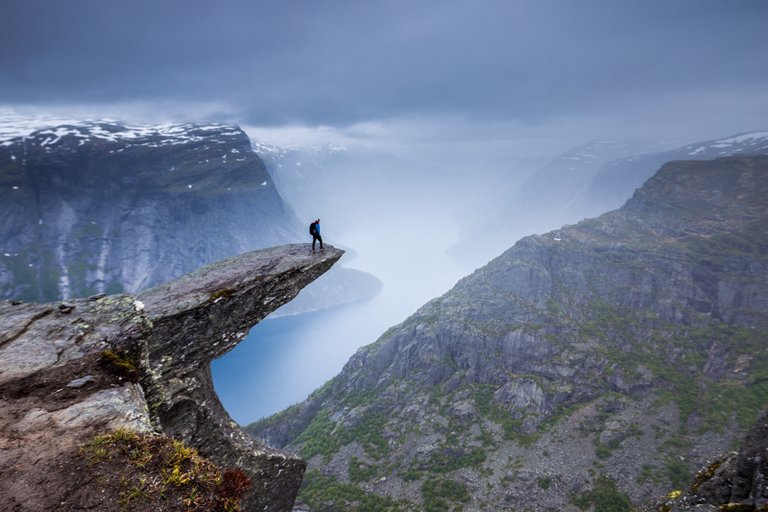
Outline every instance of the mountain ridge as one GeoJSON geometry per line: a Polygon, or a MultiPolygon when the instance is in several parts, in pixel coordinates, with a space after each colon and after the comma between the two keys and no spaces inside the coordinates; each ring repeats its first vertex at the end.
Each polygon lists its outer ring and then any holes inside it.
{"type": "Polygon", "coordinates": [[[663,493],[751,425],[768,391],[760,378],[768,369],[763,347],[768,318],[768,234],[768,157],[757,156],[665,164],[621,209],[553,232],[527,237],[369,345],[353,356],[339,375],[300,404],[247,428],[256,436],[297,451],[309,461],[308,485],[300,496],[314,508],[336,492],[335,505],[342,511],[352,508],[358,487],[372,493],[392,510],[496,507],[504,511],[521,500],[539,509],[575,510],[596,500],[601,491],[636,503],[663,493]],[[461,488],[454,497],[436,496],[435,488],[461,488]],[[661,461],[652,454],[662,446],[667,454],[661,461]]]}
{"type": "Polygon", "coordinates": [[[525,235],[550,231],[565,223],[570,224],[616,209],[664,163],[679,160],[703,160],[743,154],[768,154],[768,131],[753,131],[672,148],[652,149],[654,145],[646,142],[632,146],[621,142],[595,141],[563,153],[531,175],[517,191],[510,193],[509,204],[488,223],[456,244],[450,251],[457,257],[478,259],[485,263],[490,255],[496,255],[525,235]],[[484,251],[479,252],[477,248],[489,243],[493,246],[494,252],[484,251]]]}
{"type": "MultiPolygon", "coordinates": [[[[212,510],[198,501],[212,491],[192,463],[201,454],[232,473],[243,497],[244,510],[290,511],[306,464],[296,456],[254,441],[233,422],[218,400],[211,381],[210,362],[238,345],[250,327],[296,295],[299,290],[328,270],[344,253],[328,245],[322,254],[313,254],[305,243],[250,252],[215,263],[136,295],[114,295],[43,304],[0,301],[0,431],[5,455],[0,462],[3,509],[18,512],[45,510],[73,511],[88,508],[115,512],[128,509],[175,510],[212,510]],[[154,450],[147,453],[103,443],[105,439],[138,439],[139,433],[172,446],[174,457],[170,467],[152,470],[152,460],[163,455],[154,450]],[[150,473],[135,478],[134,470],[146,470],[150,473]]],[[[214,509],[235,508],[238,503],[223,501],[214,509]]],[[[220,490],[221,476],[214,488],[220,490]]]]}
{"type": "Polygon", "coordinates": [[[249,137],[237,127],[213,124],[123,125],[104,121],[78,123],[46,128],[0,142],[0,212],[7,220],[0,232],[0,296],[31,300],[49,300],[109,292],[136,292],[222,258],[261,247],[294,241],[303,228],[279,195],[262,161],[251,151],[249,137]]]}

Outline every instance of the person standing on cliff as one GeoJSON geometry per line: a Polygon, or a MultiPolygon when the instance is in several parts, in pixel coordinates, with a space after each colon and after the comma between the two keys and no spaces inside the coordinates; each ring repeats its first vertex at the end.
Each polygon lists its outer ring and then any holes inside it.
{"type": "Polygon", "coordinates": [[[318,217],[310,226],[309,231],[313,238],[312,243],[312,251],[315,252],[315,244],[317,240],[320,244],[320,250],[323,251],[323,242],[320,233],[320,220],[318,217]]]}

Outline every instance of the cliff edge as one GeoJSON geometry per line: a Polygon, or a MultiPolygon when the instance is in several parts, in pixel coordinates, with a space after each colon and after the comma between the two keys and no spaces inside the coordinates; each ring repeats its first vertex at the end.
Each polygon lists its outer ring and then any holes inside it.
{"type": "Polygon", "coordinates": [[[339,374],[303,402],[245,428],[266,443],[295,451],[309,463],[300,498],[311,510],[353,510],[361,495],[394,509],[469,510],[627,510],[630,503],[643,503],[672,489],[683,489],[695,470],[743,436],[766,405],[768,365],[768,155],[679,162],[666,163],[621,209],[546,234],[524,238],[510,249],[356,353],[339,374]]]}
{"type": "MultiPolygon", "coordinates": [[[[304,243],[251,252],[213,264],[136,296],[124,295],[100,296],[59,303],[40,304],[0,301],[0,495],[4,496],[2,510],[124,510],[126,495],[98,491],[105,478],[81,460],[83,446],[97,434],[120,428],[178,439],[221,467],[242,469],[254,484],[243,502],[243,510],[290,511],[306,465],[299,458],[253,441],[230,419],[213,390],[209,362],[227,352],[243,339],[250,328],[272,311],[296,296],[301,289],[329,269],[344,253],[328,245],[323,253],[312,253],[304,243]]],[[[169,501],[167,510],[176,510],[169,501]]]]}
{"type": "Polygon", "coordinates": [[[305,229],[282,199],[261,159],[253,152],[247,135],[237,126],[210,124],[129,125],[104,121],[86,121],[38,130],[0,142],[0,241],[0,297],[38,303],[104,293],[135,294],[178,277],[204,265],[253,250],[289,243],[305,229]]]}

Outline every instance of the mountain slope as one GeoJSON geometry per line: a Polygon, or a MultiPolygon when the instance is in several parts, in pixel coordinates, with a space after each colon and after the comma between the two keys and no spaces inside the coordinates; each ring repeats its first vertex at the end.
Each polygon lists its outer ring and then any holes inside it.
{"type": "Polygon", "coordinates": [[[237,127],[222,125],[175,124],[130,126],[106,121],[76,123],[47,128],[0,142],[0,213],[5,221],[0,230],[0,296],[40,301],[102,293],[133,292],[165,281],[216,260],[253,249],[297,240],[304,230],[282,200],[261,160],[252,152],[248,137],[237,127]]]}
{"type": "Polygon", "coordinates": [[[257,437],[294,450],[309,460],[310,472],[302,498],[313,507],[331,501],[341,510],[353,510],[372,491],[380,508],[442,510],[464,507],[473,510],[578,510],[610,501],[617,511],[681,485],[709,457],[719,453],[748,427],[768,401],[768,231],[768,156],[668,163],[619,210],[542,236],[529,236],[353,356],[339,375],[304,402],[248,428],[257,437]]]}
{"type": "Polygon", "coordinates": [[[290,512],[306,466],[302,459],[255,442],[240,429],[223,408],[211,382],[210,363],[240,344],[247,330],[333,266],[344,252],[329,245],[323,254],[308,253],[306,244],[296,244],[246,253],[213,264],[135,296],[122,294],[43,304],[0,300],[0,438],[3,450],[0,459],[0,507],[4,512],[77,511],[123,512],[128,510],[160,512],[187,510],[290,512]]]}
{"type": "Polygon", "coordinates": [[[665,498],[638,508],[636,512],[684,512],[688,511],[711,512],[726,510],[734,511],[763,511],[768,509],[768,460],[765,455],[768,451],[768,414],[764,414],[758,421],[743,441],[738,450],[722,454],[699,471],[689,487],[669,493],[665,498]]]}
{"type": "Polygon", "coordinates": [[[505,249],[523,236],[534,233],[542,233],[568,223],[572,223],[616,209],[664,163],[677,160],[704,160],[729,156],[763,154],[768,154],[768,132],[751,132],[734,136],[692,144],[673,149],[661,150],[648,143],[624,144],[617,142],[596,141],[566,152],[538,170],[516,191],[510,194],[509,200],[500,213],[453,248],[452,253],[458,257],[484,263],[490,257],[505,249]]]}
{"type": "Polygon", "coordinates": [[[652,175],[653,171],[664,163],[677,160],[704,160],[732,156],[768,154],[768,132],[752,132],[691,144],[667,151],[647,153],[643,155],[629,156],[605,164],[569,206],[569,215],[594,216],[620,206],[626,197],[652,175]]]}

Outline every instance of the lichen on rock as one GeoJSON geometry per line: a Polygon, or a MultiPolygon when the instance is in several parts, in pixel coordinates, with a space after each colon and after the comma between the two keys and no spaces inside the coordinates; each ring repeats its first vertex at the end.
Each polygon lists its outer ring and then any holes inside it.
{"type": "Polygon", "coordinates": [[[689,488],[685,492],[678,490],[671,493],[663,499],[648,503],[636,509],[636,512],[676,512],[699,511],[734,511],[763,512],[768,510],[768,413],[764,413],[745,438],[738,451],[730,452],[717,457],[698,472],[689,488]]]}
{"type": "Polygon", "coordinates": [[[253,483],[253,491],[245,496],[244,510],[290,511],[306,465],[300,458],[255,442],[232,421],[217,399],[211,380],[210,361],[234,347],[255,324],[327,270],[344,254],[328,245],[323,253],[313,255],[307,245],[290,245],[244,254],[209,266],[138,295],[99,296],[69,301],[65,306],[0,301],[0,447],[4,451],[0,463],[0,493],[11,511],[78,510],[82,504],[102,510],[117,510],[118,497],[86,491],[96,477],[81,467],[75,479],[69,472],[83,445],[95,436],[118,428],[176,438],[222,467],[243,469],[253,483]],[[89,503],[66,501],[74,493],[89,503]]]}

